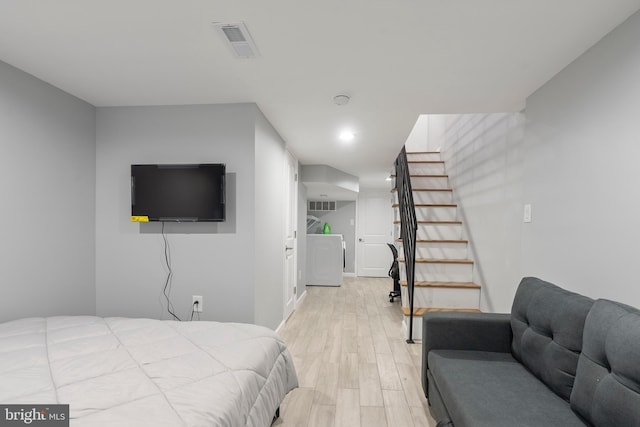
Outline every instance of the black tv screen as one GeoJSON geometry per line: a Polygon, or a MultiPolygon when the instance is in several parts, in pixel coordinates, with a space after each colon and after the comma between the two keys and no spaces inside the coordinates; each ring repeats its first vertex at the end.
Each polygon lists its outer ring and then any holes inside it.
{"type": "Polygon", "coordinates": [[[206,221],[220,222],[225,221],[225,164],[193,164],[147,165],[131,165],[131,210],[132,220],[145,221],[164,221],[187,222],[206,221]]]}

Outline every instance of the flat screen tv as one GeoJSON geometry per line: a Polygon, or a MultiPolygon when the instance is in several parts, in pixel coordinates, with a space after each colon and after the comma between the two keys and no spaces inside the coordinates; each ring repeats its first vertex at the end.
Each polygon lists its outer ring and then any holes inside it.
{"type": "Polygon", "coordinates": [[[140,221],[209,222],[220,222],[225,221],[225,164],[140,164],[131,166],[131,210],[132,220],[140,221]]]}

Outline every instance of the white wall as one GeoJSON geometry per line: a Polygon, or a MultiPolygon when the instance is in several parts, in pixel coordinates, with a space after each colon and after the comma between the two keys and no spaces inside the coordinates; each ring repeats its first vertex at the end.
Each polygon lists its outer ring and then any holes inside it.
{"type": "Polygon", "coordinates": [[[428,151],[428,146],[430,127],[430,119],[429,115],[419,115],[413,128],[404,144],[407,152],[421,152],[428,151]]]}
{"type": "Polygon", "coordinates": [[[162,291],[167,271],[164,266],[163,245],[159,224],[140,224],[130,222],[130,165],[138,163],[225,163],[227,168],[227,223],[168,224],[167,228],[174,276],[171,294],[176,313],[182,318],[189,316],[192,295],[202,295],[204,311],[200,317],[204,320],[254,322],[255,271],[255,198],[254,146],[256,106],[252,104],[220,105],[149,107],[113,107],[97,109],[97,157],[96,178],[97,198],[96,231],[97,259],[96,274],[97,314],[103,316],[122,316],[168,318],[162,291]]]}
{"type": "Polygon", "coordinates": [[[477,262],[476,277],[484,287],[482,309],[494,311],[508,311],[520,276],[534,275],[594,298],[609,298],[640,307],[639,264],[637,260],[637,247],[640,240],[640,200],[637,186],[640,181],[638,136],[640,132],[640,79],[640,14],[636,13],[630,19],[547,83],[528,99],[525,114],[500,114],[439,117],[444,121],[442,140],[429,142],[431,149],[442,143],[443,155],[473,248],[473,256],[477,262]],[[532,203],[533,223],[522,223],[523,203],[532,203]]]}
{"type": "Polygon", "coordinates": [[[17,318],[33,316],[91,314],[95,313],[95,240],[94,235],[95,213],[95,130],[94,107],[0,61],[0,193],[1,199],[0,222],[3,226],[0,241],[0,269],[2,276],[0,283],[0,322],[17,318]]]}
{"type": "Polygon", "coordinates": [[[285,187],[285,153],[284,142],[261,112],[255,108],[255,190],[255,248],[254,259],[255,271],[254,275],[255,289],[255,323],[275,329],[283,321],[284,305],[284,221],[285,216],[283,191],[285,187]]]}

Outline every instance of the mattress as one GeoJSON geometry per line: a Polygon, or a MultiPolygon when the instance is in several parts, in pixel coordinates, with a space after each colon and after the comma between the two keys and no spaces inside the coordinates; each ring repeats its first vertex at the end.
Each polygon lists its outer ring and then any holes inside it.
{"type": "Polygon", "coordinates": [[[284,396],[298,384],[292,359],[284,343],[273,331],[256,325],[210,322],[183,322],[143,319],[71,316],[67,317],[29,318],[0,324],[0,404],[69,404],[70,426],[269,426],[284,396]]]}

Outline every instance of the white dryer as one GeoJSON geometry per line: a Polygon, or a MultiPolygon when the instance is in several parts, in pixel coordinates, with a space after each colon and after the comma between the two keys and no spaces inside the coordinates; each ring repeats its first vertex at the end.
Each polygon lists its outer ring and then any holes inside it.
{"type": "Polygon", "coordinates": [[[307,285],[318,286],[339,286],[342,284],[344,264],[344,245],[342,235],[338,234],[307,234],[307,277],[308,281],[307,285]]]}

